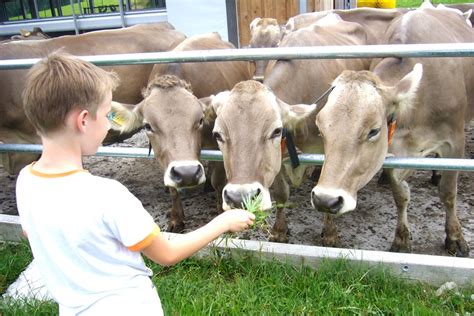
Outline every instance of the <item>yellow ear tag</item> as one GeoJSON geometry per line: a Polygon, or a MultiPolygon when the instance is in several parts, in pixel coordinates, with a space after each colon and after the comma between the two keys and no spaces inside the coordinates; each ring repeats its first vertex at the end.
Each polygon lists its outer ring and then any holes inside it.
{"type": "Polygon", "coordinates": [[[108,119],[113,123],[119,126],[123,126],[125,122],[124,118],[117,112],[113,111],[110,111],[107,116],[108,119]]]}

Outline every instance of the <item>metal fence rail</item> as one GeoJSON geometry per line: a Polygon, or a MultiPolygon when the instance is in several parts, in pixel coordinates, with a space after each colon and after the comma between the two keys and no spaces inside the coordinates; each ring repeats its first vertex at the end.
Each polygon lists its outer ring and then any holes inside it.
{"type": "MultiPolygon", "coordinates": [[[[328,46],[306,47],[272,48],[233,49],[211,50],[203,50],[171,52],[122,54],[87,56],[80,57],[99,66],[113,65],[144,64],[195,62],[230,61],[237,60],[242,61],[257,60],[292,59],[340,59],[361,58],[406,57],[474,57],[474,43],[458,43],[454,44],[418,44],[396,45],[370,45],[348,46],[328,46]]],[[[23,59],[0,60],[0,69],[9,69],[28,68],[39,61],[38,57],[37,58],[23,59]]]]}
{"type": "MultiPolygon", "coordinates": [[[[422,170],[444,170],[467,171],[474,171],[474,160],[466,159],[430,158],[414,158],[390,157],[385,159],[383,166],[385,168],[415,169],[422,170]]],[[[111,147],[110,147],[100,147],[95,156],[123,157],[126,158],[154,158],[153,150],[148,156],[148,148],[111,147]]],[[[11,152],[22,153],[29,153],[40,154],[42,150],[42,145],[26,144],[0,144],[0,153],[7,153],[11,152]]],[[[313,165],[322,165],[324,162],[324,155],[320,154],[299,154],[300,164],[313,165]]],[[[201,150],[201,159],[211,161],[223,161],[222,154],[219,150],[201,150]]]]}

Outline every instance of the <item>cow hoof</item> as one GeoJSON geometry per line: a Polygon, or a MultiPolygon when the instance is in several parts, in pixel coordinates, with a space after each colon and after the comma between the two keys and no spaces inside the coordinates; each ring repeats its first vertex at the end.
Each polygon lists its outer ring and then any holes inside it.
{"type": "Polygon", "coordinates": [[[454,256],[461,257],[468,257],[469,255],[470,250],[468,245],[464,239],[452,240],[451,240],[447,238],[445,240],[445,248],[449,254],[454,256]]]}
{"type": "Polygon", "coordinates": [[[269,241],[274,242],[284,243],[288,243],[289,240],[287,232],[281,233],[283,232],[272,232],[269,238],[269,241]]]}
{"type": "Polygon", "coordinates": [[[412,251],[411,242],[410,238],[407,239],[403,238],[404,239],[399,238],[395,238],[395,239],[392,244],[390,250],[392,252],[407,253],[411,253],[412,251]]]}
{"type": "Polygon", "coordinates": [[[409,253],[412,251],[411,238],[412,240],[411,234],[407,227],[405,226],[401,226],[396,229],[395,236],[390,249],[391,252],[396,252],[409,253]]]}
{"type": "Polygon", "coordinates": [[[325,247],[339,247],[340,245],[340,240],[338,236],[325,236],[323,233],[322,236],[322,245],[325,247]]]}
{"type": "Polygon", "coordinates": [[[170,221],[168,225],[168,229],[167,230],[168,232],[179,233],[183,231],[184,231],[185,227],[184,222],[179,222],[179,223],[172,221],[170,221]]]}

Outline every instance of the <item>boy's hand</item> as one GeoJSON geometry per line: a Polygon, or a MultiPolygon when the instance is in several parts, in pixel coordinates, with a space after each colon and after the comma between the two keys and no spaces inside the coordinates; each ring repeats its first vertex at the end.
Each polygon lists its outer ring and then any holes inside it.
{"type": "Polygon", "coordinates": [[[253,224],[255,217],[255,215],[245,210],[239,209],[234,209],[232,210],[226,211],[219,215],[216,219],[224,225],[225,225],[227,231],[234,232],[239,232],[249,228],[253,224]]]}

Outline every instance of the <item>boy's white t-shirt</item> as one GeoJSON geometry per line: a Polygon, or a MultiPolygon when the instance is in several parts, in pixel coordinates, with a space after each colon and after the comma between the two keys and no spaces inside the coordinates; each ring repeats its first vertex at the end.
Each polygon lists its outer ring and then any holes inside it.
{"type": "Polygon", "coordinates": [[[35,171],[31,165],[24,168],[18,176],[16,188],[17,203],[22,227],[28,238],[36,263],[48,289],[59,305],[61,315],[128,315],[135,312],[141,315],[159,315],[163,313],[158,295],[150,278],[152,271],[145,266],[140,250],[149,245],[154,237],[159,233],[159,228],[138,199],[117,181],[92,175],[86,171],[77,171],[61,174],[46,174],[35,171]]]}

